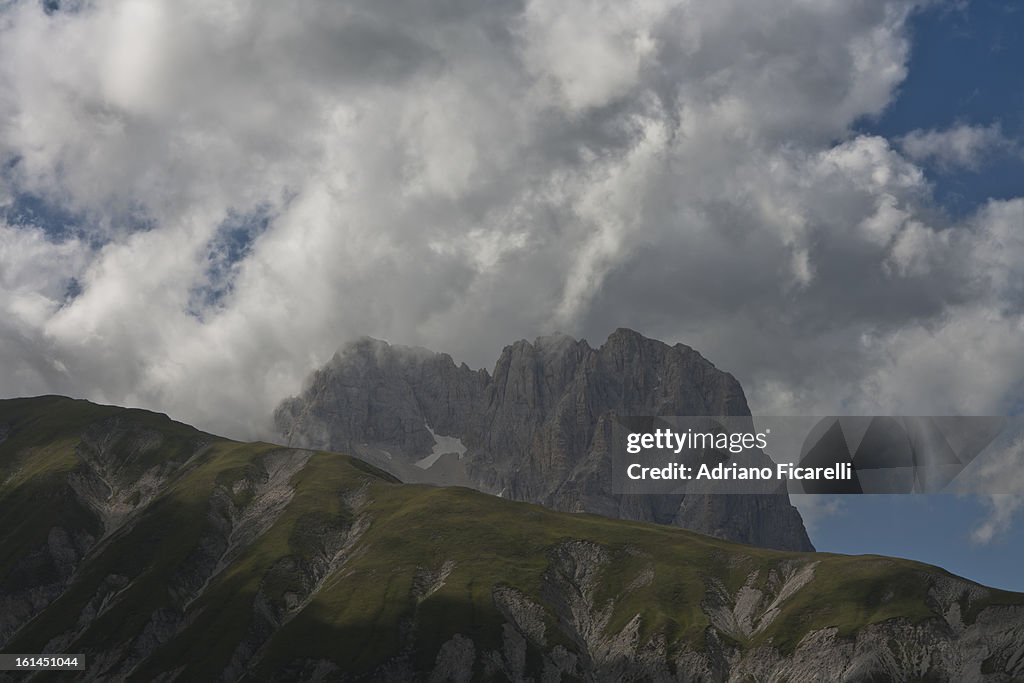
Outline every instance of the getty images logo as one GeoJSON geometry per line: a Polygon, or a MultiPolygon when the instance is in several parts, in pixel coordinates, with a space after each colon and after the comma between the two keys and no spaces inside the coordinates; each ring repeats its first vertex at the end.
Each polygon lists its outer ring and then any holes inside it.
{"type": "Polygon", "coordinates": [[[710,431],[702,432],[689,428],[682,432],[677,432],[667,428],[660,428],[650,432],[632,432],[628,434],[626,452],[634,456],[645,450],[668,450],[678,455],[685,450],[711,449],[739,453],[752,448],[767,449],[767,432],[727,433],[723,431],[714,432],[710,431]]]}

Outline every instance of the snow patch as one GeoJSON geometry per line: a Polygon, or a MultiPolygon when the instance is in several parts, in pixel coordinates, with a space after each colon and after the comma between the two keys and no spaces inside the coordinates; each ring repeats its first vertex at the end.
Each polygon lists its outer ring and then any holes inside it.
{"type": "Polygon", "coordinates": [[[440,435],[434,432],[429,424],[425,424],[426,428],[430,433],[434,440],[435,444],[430,455],[423,458],[414,464],[424,470],[430,468],[442,456],[451,453],[457,454],[461,461],[467,449],[459,438],[440,435]]]}

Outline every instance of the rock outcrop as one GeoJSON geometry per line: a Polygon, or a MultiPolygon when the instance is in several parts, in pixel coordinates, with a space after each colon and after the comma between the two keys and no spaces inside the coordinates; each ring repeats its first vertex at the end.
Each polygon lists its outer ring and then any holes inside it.
{"type": "Polygon", "coordinates": [[[325,367],[313,374],[303,395],[284,401],[275,413],[275,424],[288,446],[324,449],[354,454],[406,481],[465,485],[506,498],[539,503],[554,509],[676,525],[725,539],[774,549],[813,550],[798,513],[785,495],[622,496],[612,494],[608,445],[614,415],[750,415],[740,383],[682,343],[672,346],[620,328],[599,348],[563,335],[520,341],[504,349],[492,373],[456,364],[449,355],[363,338],[343,348],[325,367]]]}

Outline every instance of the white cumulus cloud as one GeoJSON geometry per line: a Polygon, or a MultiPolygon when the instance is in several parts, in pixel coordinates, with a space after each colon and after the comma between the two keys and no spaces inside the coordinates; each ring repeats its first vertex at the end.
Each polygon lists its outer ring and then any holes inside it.
{"type": "Polygon", "coordinates": [[[963,124],[942,130],[915,130],[903,137],[900,142],[903,150],[913,160],[924,163],[934,163],[947,170],[956,168],[977,169],[987,157],[999,152],[1006,153],[1013,152],[1017,146],[1013,141],[1004,136],[999,125],[980,126],[963,124]]]}

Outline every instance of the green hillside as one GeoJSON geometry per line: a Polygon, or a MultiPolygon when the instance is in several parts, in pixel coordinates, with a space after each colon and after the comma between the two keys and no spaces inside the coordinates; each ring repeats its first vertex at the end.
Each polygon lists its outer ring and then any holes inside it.
{"type": "MultiPolygon", "coordinates": [[[[266,443],[241,443],[211,436],[160,415],[57,397],[0,401],[0,602],[3,652],[86,652],[89,676],[116,680],[316,679],[487,679],[642,680],[656,671],[681,680],[731,680],[763,659],[778,672],[795,665],[822,635],[857,646],[858,638],[887,633],[878,659],[890,674],[909,665],[915,640],[898,633],[930,633],[947,648],[962,646],[970,666],[993,680],[1011,680],[1024,669],[1014,643],[1024,643],[1024,596],[986,589],[923,564],[886,558],[787,553],[734,545],[675,528],[555,512],[462,489],[406,485],[356,459],[333,453],[290,450],[266,443]],[[969,634],[983,626],[986,651],[974,657],[969,634]]],[[[950,676],[940,654],[925,651],[935,680],[950,676]]]]}

